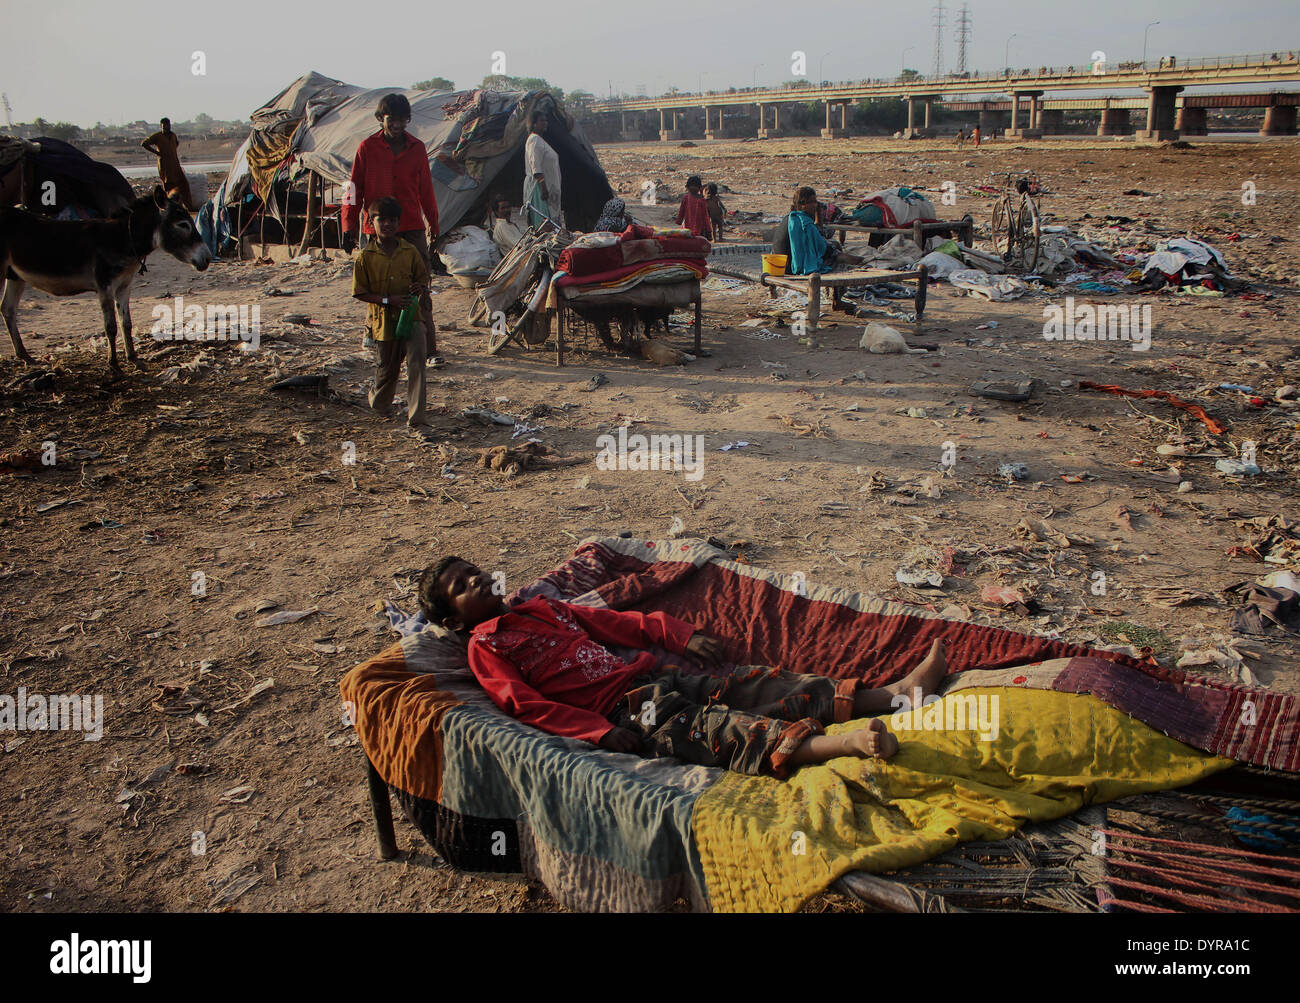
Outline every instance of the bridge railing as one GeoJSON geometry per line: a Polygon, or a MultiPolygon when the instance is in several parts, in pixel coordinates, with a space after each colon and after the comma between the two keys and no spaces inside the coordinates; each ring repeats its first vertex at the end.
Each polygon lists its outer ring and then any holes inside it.
{"type": "MultiPolygon", "coordinates": [[[[775,87],[749,87],[653,95],[622,95],[596,102],[606,107],[620,105],[626,101],[677,99],[701,100],[710,97],[731,97],[745,93],[768,94],[778,92],[791,93],[837,87],[889,86],[902,83],[917,84],[986,80],[996,82],[1036,76],[1075,76],[1092,74],[1092,64],[1085,62],[1078,65],[1007,68],[1001,70],[933,75],[919,74],[905,78],[900,76],[854,80],[813,82],[775,87]]],[[[1188,58],[1182,57],[1149,57],[1144,64],[1142,60],[1110,62],[1104,64],[1104,74],[1131,72],[1139,73],[1183,70],[1295,64],[1300,63],[1300,49],[1256,54],[1188,58]]]]}

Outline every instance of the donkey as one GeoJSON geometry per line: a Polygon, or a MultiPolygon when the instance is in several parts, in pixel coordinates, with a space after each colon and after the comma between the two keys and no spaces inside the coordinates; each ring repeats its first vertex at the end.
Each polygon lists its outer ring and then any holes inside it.
{"type": "Polygon", "coordinates": [[[149,254],[160,248],[202,272],[212,259],[188,212],[178,203],[167,199],[160,185],[150,194],[137,199],[105,220],[77,221],[48,220],[17,208],[0,207],[0,278],[4,279],[0,310],[18,358],[28,364],[35,362],[22,344],[17,325],[17,306],[28,283],[57,297],[96,290],[100,302],[110,353],[109,367],[119,374],[116,339],[119,317],[128,361],[143,369],[135,353],[129,304],[131,286],[149,254]]]}

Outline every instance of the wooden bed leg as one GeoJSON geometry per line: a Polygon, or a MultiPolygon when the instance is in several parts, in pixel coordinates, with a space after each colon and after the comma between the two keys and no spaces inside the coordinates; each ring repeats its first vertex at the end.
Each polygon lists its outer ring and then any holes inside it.
{"type": "Polygon", "coordinates": [[[926,303],[928,276],[928,266],[918,265],[917,289],[914,300],[914,304],[917,321],[919,323],[923,315],[926,303]]]}
{"type": "Polygon", "coordinates": [[[561,301],[557,306],[556,363],[558,367],[562,367],[564,363],[564,306],[561,301]]]}
{"type": "Polygon", "coordinates": [[[821,300],[821,275],[815,272],[810,276],[809,287],[809,307],[808,311],[809,333],[814,335],[817,331],[820,316],[821,300]]]}
{"type": "Polygon", "coordinates": [[[366,773],[376,835],[379,845],[379,857],[384,860],[390,860],[398,855],[395,838],[390,798],[387,786],[367,756],[365,760],[366,764],[366,773]]]}
{"type": "Polygon", "coordinates": [[[920,250],[924,253],[925,249],[925,242],[924,225],[919,219],[913,223],[913,237],[916,244],[920,250]]]}
{"type": "Polygon", "coordinates": [[[962,220],[961,235],[962,233],[962,243],[968,247],[973,247],[973,232],[974,222],[973,218],[970,214],[966,214],[962,220]]]}
{"type": "Polygon", "coordinates": [[[699,282],[697,281],[694,288],[694,350],[697,357],[700,355],[701,349],[702,325],[702,295],[699,282]]]}

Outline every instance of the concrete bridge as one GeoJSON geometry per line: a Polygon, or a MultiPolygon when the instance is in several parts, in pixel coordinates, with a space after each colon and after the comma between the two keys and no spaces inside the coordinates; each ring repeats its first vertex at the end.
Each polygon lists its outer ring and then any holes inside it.
{"type": "Polygon", "coordinates": [[[681,115],[688,110],[704,109],[704,138],[719,136],[726,108],[757,108],[759,138],[781,135],[781,107],[821,101],[825,107],[824,138],[847,136],[848,104],[871,99],[902,99],[908,102],[908,138],[932,135],[931,114],[933,106],[964,107],[991,115],[980,123],[984,129],[995,128],[993,114],[1010,113],[1009,138],[1037,138],[1060,127],[1066,109],[1099,107],[1103,113],[1098,135],[1123,135],[1131,131],[1130,111],[1146,109],[1145,128],[1136,132],[1138,139],[1169,140],[1181,133],[1205,135],[1206,109],[1224,107],[1265,107],[1264,135],[1296,134],[1296,94],[1287,92],[1245,95],[1178,95],[1188,87],[1300,83],[1300,59],[1295,51],[1270,54],[1185,60],[1167,56],[1156,63],[1054,67],[924,78],[918,77],[771,89],[757,88],[592,102],[591,113],[620,113],[624,138],[639,138],[638,116],[658,112],[661,141],[681,140],[681,115]],[[1146,98],[1042,99],[1049,91],[1143,90],[1146,98]],[[1005,108],[972,107],[1003,103],[996,101],[961,101],[962,95],[1006,93],[1005,108]]]}

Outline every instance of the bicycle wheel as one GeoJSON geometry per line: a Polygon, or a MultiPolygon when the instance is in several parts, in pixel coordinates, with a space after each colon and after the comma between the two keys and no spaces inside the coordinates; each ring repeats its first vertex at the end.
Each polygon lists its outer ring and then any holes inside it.
{"type": "Polygon", "coordinates": [[[1012,251],[1014,243],[1013,237],[1014,231],[1013,221],[1009,218],[1012,214],[1009,201],[1001,197],[995,204],[991,223],[992,239],[996,253],[1005,260],[1012,251]]]}
{"type": "Polygon", "coordinates": [[[1027,194],[1022,196],[1017,229],[1019,242],[1021,249],[1021,260],[1025,272],[1032,273],[1037,265],[1041,240],[1041,225],[1036,201],[1027,194]]]}

